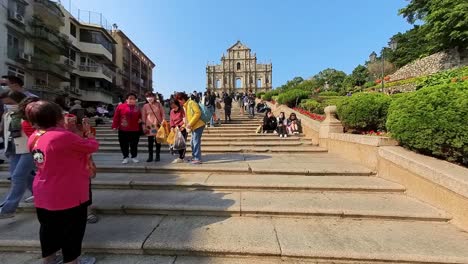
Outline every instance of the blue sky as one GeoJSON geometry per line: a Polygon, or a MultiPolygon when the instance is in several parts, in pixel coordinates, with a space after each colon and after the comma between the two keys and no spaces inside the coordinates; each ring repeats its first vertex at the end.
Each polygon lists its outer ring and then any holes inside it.
{"type": "MultiPolygon", "coordinates": [[[[208,61],[219,62],[221,55],[239,39],[256,53],[259,62],[273,62],[273,86],[277,87],[296,76],[307,78],[326,68],[335,68],[350,73],[354,67],[365,62],[371,52],[380,50],[392,35],[400,31],[405,31],[411,27],[402,17],[398,16],[398,10],[408,3],[403,0],[239,0],[232,1],[217,0],[71,0],[73,5],[81,9],[101,12],[112,23],[116,23],[156,64],[154,75],[154,89],[167,95],[175,91],[205,90],[205,67],[208,61]]],[[[67,4],[69,0],[63,0],[62,3],[67,4]]]]}

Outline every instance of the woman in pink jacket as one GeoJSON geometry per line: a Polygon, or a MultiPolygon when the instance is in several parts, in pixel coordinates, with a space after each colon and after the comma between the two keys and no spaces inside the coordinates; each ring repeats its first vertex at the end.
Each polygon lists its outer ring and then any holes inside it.
{"type": "Polygon", "coordinates": [[[90,201],[89,189],[90,179],[90,171],[88,165],[88,159],[90,155],[98,150],[99,145],[90,132],[88,124],[85,129],[85,139],[63,128],[62,129],[63,116],[61,108],[54,103],[43,101],[27,104],[25,111],[27,118],[37,130],[29,139],[28,144],[37,167],[37,172],[33,184],[34,200],[38,219],[40,223],[40,240],[44,263],[54,263],[57,252],[61,249],[64,263],[81,264],[91,264],[95,262],[94,258],[79,258],[81,254],[81,246],[87,223],[87,211],[90,201]]]}
{"type": "Polygon", "coordinates": [[[148,162],[153,162],[153,144],[157,145],[156,146],[156,154],[155,161],[158,162],[160,161],[161,144],[156,141],[156,134],[158,130],[165,118],[165,112],[163,107],[160,102],[157,102],[155,94],[151,92],[146,92],[145,96],[148,103],[143,106],[142,111],[142,119],[144,123],[144,131],[148,139],[148,151],[149,155],[147,161],[148,162]]]}

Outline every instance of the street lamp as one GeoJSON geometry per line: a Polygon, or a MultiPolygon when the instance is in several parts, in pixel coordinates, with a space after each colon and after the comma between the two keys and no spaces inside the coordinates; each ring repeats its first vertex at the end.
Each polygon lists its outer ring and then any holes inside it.
{"type": "MultiPolygon", "coordinates": [[[[385,76],[385,61],[384,52],[385,48],[383,48],[381,52],[382,69],[381,78],[382,92],[384,92],[385,86],[384,78],[385,76]]],[[[393,39],[392,38],[388,44],[388,47],[393,51],[396,49],[398,44],[396,40],[393,39]]],[[[374,50],[369,56],[369,59],[371,62],[375,62],[377,58],[377,55],[374,50]]]]}

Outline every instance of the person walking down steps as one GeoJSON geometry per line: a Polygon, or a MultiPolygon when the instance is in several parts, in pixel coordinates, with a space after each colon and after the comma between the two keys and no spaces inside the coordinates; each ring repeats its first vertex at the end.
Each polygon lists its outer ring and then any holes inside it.
{"type": "Polygon", "coordinates": [[[123,157],[122,164],[127,164],[129,161],[129,154],[131,154],[131,158],[134,163],[138,163],[140,161],[137,159],[138,149],[138,145],[141,132],[140,131],[141,112],[139,108],[136,104],[137,100],[137,96],[133,93],[129,93],[126,98],[126,102],[119,105],[115,111],[113,120],[112,129],[118,130],[118,137],[121,150],[123,157]],[[130,153],[128,152],[130,147],[130,153]]]}
{"type": "Polygon", "coordinates": [[[142,118],[144,125],[144,132],[148,139],[148,157],[147,162],[153,162],[153,145],[156,144],[156,155],[154,161],[159,162],[160,161],[161,143],[156,141],[156,135],[159,128],[164,120],[165,116],[165,112],[163,107],[160,102],[157,101],[155,94],[151,92],[146,92],[145,96],[148,103],[143,106],[142,111],[142,118]]]}

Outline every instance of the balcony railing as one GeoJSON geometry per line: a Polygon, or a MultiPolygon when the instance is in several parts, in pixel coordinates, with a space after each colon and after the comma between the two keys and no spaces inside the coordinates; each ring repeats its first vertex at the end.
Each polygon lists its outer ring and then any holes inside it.
{"type": "Polygon", "coordinates": [[[111,79],[115,76],[114,72],[105,66],[104,65],[96,64],[80,64],[79,66],[79,70],[85,72],[90,72],[101,73],[111,79]]]}
{"type": "Polygon", "coordinates": [[[31,63],[27,64],[27,67],[33,71],[37,71],[41,72],[44,71],[55,75],[65,80],[68,80],[67,71],[58,66],[58,62],[51,60],[50,57],[36,54],[32,56],[32,58],[31,63]]]}
{"type": "Polygon", "coordinates": [[[37,24],[33,22],[31,25],[31,29],[30,34],[31,34],[33,38],[39,39],[47,42],[60,49],[65,49],[69,43],[69,41],[64,35],[57,31],[51,29],[44,25],[37,24]]]}
{"type": "Polygon", "coordinates": [[[36,14],[37,14],[45,20],[49,22],[54,22],[59,24],[63,26],[65,24],[64,21],[64,15],[59,6],[55,3],[49,0],[34,0],[34,5],[36,14]]]}

